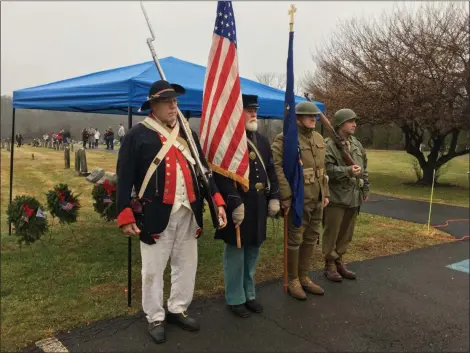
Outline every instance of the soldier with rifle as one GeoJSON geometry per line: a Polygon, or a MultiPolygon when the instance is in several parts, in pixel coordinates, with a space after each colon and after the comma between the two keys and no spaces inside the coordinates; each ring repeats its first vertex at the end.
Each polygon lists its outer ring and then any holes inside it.
{"type": "MultiPolygon", "coordinates": [[[[312,263],[314,248],[319,238],[322,219],[323,208],[328,204],[329,195],[328,180],[324,163],[325,159],[325,142],[322,136],[314,131],[317,117],[321,112],[313,102],[300,102],[295,108],[298,131],[298,140],[300,145],[301,159],[303,165],[304,195],[304,205],[301,225],[297,228],[293,223],[292,211],[288,213],[287,226],[287,264],[288,282],[287,291],[294,298],[301,300],[307,300],[306,292],[318,295],[323,295],[325,291],[308,277],[308,272],[312,263]]],[[[272,147],[275,168],[280,187],[281,207],[285,210],[289,210],[291,206],[291,199],[292,191],[283,170],[283,160],[284,138],[282,133],[275,137],[272,147]]]]}
{"type": "Polygon", "coordinates": [[[368,200],[369,188],[366,153],[361,143],[353,136],[355,132],[357,117],[354,111],[350,109],[340,109],[333,115],[332,126],[328,123],[331,137],[326,139],[326,170],[329,176],[330,198],[330,203],[325,210],[324,219],[324,230],[322,240],[322,250],[325,261],[324,274],[330,281],[341,282],[343,278],[356,279],[355,273],[347,269],[343,261],[343,257],[347,250],[353,236],[357,216],[362,202],[368,200]]]}
{"type": "Polygon", "coordinates": [[[190,130],[187,121],[181,122],[186,125],[183,129],[178,119],[177,96],[184,94],[186,90],[181,86],[160,79],[151,86],[148,99],[142,104],[141,111],[150,110],[147,118],[129,130],[120,148],[117,165],[117,191],[118,225],[126,235],[139,237],[142,262],[142,304],[149,323],[148,332],[157,344],[165,341],[164,320],[190,331],[198,330],[199,326],[195,319],[187,315],[187,311],[193,296],[197,266],[197,240],[203,227],[203,204],[205,196],[211,206],[214,202],[218,209],[218,215],[222,220],[222,228],[226,223],[225,204],[212,178],[208,180],[209,188],[203,188],[198,179],[197,164],[209,169],[202,152],[196,133],[190,130]],[[166,315],[163,306],[163,275],[169,258],[171,258],[171,280],[172,286],[166,315]],[[193,142],[197,148],[196,154],[189,146],[193,142]],[[136,197],[131,197],[133,186],[138,193],[136,197]]]}

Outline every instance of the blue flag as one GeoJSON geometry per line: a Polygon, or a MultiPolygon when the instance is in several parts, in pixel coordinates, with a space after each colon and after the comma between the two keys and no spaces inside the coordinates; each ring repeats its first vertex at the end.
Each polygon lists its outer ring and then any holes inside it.
{"type": "Polygon", "coordinates": [[[295,108],[294,80],[293,57],[293,44],[294,32],[289,32],[289,44],[287,64],[287,79],[285,99],[285,114],[283,128],[284,141],[283,160],[283,170],[291,188],[292,194],[292,204],[291,209],[293,213],[293,224],[298,227],[301,225],[302,219],[304,198],[303,177],[303,172],[298,135],[298,130],[296,121],[295,108]]]}

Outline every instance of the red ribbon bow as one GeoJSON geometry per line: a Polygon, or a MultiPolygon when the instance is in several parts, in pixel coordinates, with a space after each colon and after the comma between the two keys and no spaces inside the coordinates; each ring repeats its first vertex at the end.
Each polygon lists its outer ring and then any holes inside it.
{"type": "Polygon", "coordinates": [[[28,206],[29,205],[25,203],[23,206],[24,213],[29,217],[30,217],[34,214],[34,210],[28,206]]]}
{"type": "Polygon", "coordinates": [[[106,191],[109,197],[110,196],[111,196],[113,191],[117,190],[116,189],[114,185],[110,183],[108,179],[106,179],[102,184],[106,191]]]}
{"type": "Polygon", "coordinates": [[[65,198],[65,196],[63,192],[59,190],[56,191],[56,192],[58,196],[59,200],[59,202],[63,202],[65,198]]]}

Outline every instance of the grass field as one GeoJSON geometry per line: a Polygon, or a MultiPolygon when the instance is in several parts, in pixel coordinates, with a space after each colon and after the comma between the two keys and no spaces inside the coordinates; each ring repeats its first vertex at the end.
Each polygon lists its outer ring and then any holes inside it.
{"type": "MultiPolygon", "coordinates": [[[[2,296],[1,317],[2,323],[1,338],[1,351],[15,350],[60,331],[83,325],[95,320],[135,313],[140,307],[140,256],[138,239],[133,241],[133,308],[127,309],[127,240],[113,223],[108,225],[93,211],[91,195],[92,184],[88,183],[85,178],[74,176],[72,157],[72,169],[64,169],[63,152],[25,146],[15,150],[14,196],[23,194],[34,195],[45,205],[45,193],[58,183],[67,183],[72,190],[82,193],[80,200],[82,207],[78,221],[70,227],[55,224],[41,241],[20,249],[14,236],[8,236],[8,227],[5,214],[9,195],[9,153],[2,149],[1,190],[1,270],[2,274],[1,289],[2,296]]],[[[443,233],[435,231],[428,236],[424,226],[361,213],[347,261],[358,261],[407,251],[452,240],[443,233]]],[[[223,294],[223,276],[221,259],[223,242],[213,240],[213,230],[207,226],[199,243],[199,264],[196,285],[196,296],[209,295],[223,294]]],[[[282,277],[282,222],[269,220],[268,239],[263,246],[256,276],[257,282],[282,277]]],[[[369,151],[372,187],[383,185],[382,191],[394,193],[400,184],[392,169],[390,178],[380,167],[381,152],[369,151]]],[[[89,171],[99,166],[108,171],[115,171],[116,154],[93,150],[87,152],[89,171]]],[[[468,185],[460,176],[460,171],[456,171],[455,183],[462,183],[461,187],[468,196],[468,185]]],[[[322,268],[320,253],[317,248],[312,269],[322,268]]],[[[463,198],[456,194],[452,198],[463,202],[463,198]]],[[[416,197],[424,197],[425,193],[416,192],[416,197]]],[[[166,279],[168,284],[169,274],[167,270],[166,279]]],[[[168,295],[169,285],[164,289],[168,295]]],[[[394,151],[390,158],[395,158],[394,151]]],[[[405,174],[401,180],[406,180],[405,174]]]]}
{"type": "MultiPolygon", "coordinates": [[[[413,157],[402,151],[384,151],[372,150],[367,152],[369,163],[369,172],[372,192],[394,196],[429,201],[431,193],[431,186],[412,185],[416,180],[415,174],[412,167],[412,163],[413,157]]],[[[447,170],[438,181],[445,185],[434,188],[433,202],[444,203],[462,206],[469,207],[469,172],[469,155],[451,159],[447,170]]]]}

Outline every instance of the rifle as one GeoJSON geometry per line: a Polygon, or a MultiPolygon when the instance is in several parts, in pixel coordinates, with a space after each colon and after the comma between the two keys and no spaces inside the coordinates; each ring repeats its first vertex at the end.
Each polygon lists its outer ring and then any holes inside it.
{"type": "MultiPolygon", "coordinates": [[[[346,142],[343,137],[338,134],[333,127],[330,122],[322,112],[318,113],[320,118],[320,122],[327,128],[329,136],[333,140],[340,151],[342,155],[344,162],[349,166],[356,165],[356,164],[351,155],[348,151],[346,146],[346,142]]],[[[304,96],[308,101],[313,103],[311,99],[309,98],[308,93],[304,93],[304,96]]]]}
{"type": "MultiPolygon", "coordinates": [[[[209,168],[204,168],[199,157],[197,148],[190,129],[186,122],[185,118],[179,108],[177,108],[177,116],[180,127],[181,127],[186,138],[192,155],[196,162],[195,170],[197,179],[205,194],[209,207],[214,228],[218,229],[223,226],[223,219],[218,217],[218,209],[212,197],[211,187],[209,183],[209,178],[213,175],[209,168]]],[[[142,10],[149,28],[151,38],[147,38],[146,41],[152,55],[155,64],[162,80],[167,80],[159,61],[152,43],[155,39],[155,37],[149,20],[143,4],[144,3],[140,2],[142,10]]]]}

